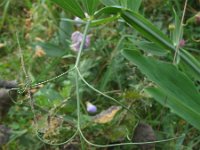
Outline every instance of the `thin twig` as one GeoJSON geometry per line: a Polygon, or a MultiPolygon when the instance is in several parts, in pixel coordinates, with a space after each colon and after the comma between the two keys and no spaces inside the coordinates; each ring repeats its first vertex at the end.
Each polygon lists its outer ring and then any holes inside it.
{"type": "Polygon", "coordinates": [[[75,69],[75,67],[73,67],[73,68],[62,73],[57,76],[56,76],[52,78],[38,83],[31,86],[32,87],[36,87],[42,84],[55,80],[65,75],[71,71],[75,69]]]}

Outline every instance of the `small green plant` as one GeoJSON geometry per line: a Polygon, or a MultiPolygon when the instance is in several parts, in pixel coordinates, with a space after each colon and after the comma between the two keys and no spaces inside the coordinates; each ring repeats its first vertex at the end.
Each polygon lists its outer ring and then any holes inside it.
{"type": "MultiPolygon", "coordinates": [[[[25,21],[26,26],[15,34],[16,42],[19,51],[19,60],[16,64],[22,66],[22,71],[19,75],[20,87],[18,91],[21,95],[19,101],[15,101],[15,106],[11,108],[7,122],[13,130],[11,140],[3,147],[13,149],[19,144],[19,149],[26,149],[23,139],[27,140],[29,144],[28,148],[31,149],[31,142],[35,144],[35,149],[67,149],[72,147],[76,149],[93,149],[114,147],[114,149],[137,149],[137,145],[142,149],[146,148],[161,149],[194,149],[199,147],[200,113],[199,109],[200,103],[200,96],[198,85],[200,72],[199,51],[187,46],[189,42],[195,46],[196,42],[189,41],[191,29],[195,22],[194,16],[189,17],[185,16],[187,4],[193,7],[194,3],[185,1],[184,7],[179,0],[167,1],[162,4],[163,10],[157,8],[158,3],[154,0],[148,2],[139,0],[57,0],[32,2],[27,0],[25,5],[27,14],[25,21]],[[160,13],[158,17],[148,13],[152,8],[160,13]],[[164,16],[161,11],[168,11],[166,22],[162,19],[157,21],[164,16]],[[146,138],[140,138],[145,133],[146,138]],[[25,35],[23,42],[22,31],[25,35]],[[45,17],[40,15],[45,12],[45,17]]],[[[0,27],[6,25],[9,9],[12,5],[11,1],[2,3],[5,7],[0,22],[0,27]]],[[[7,67],[0,65],[3,70],[7,67]]],[[[12,72],[8,71],[4,76],[12,72]]]]}

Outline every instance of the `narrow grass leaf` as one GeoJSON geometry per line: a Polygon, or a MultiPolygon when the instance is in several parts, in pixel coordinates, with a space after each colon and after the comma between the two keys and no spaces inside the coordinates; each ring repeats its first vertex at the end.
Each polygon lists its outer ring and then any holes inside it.
{"type": "Polygon", "coordinates": [[[140,49],[151,54],[158,56],[165,56],[167,55],[167,51],[161,48],[154,43],[153,42],[143,41],[134,41],[136,40],[133,41],[136,46],[140,49]]]}
{"type": "Polygon", "coordinates": [[[119,0],[101,0],[101,3],[105,5],[106,6],[120,6],[120,4],[119,0]]]}
{"type": "Polygon", "coordinates": [[[82,2],[86,10],[89,15],[93,15],[96,10],[97,7],[99,3],[99,0],[82,0],[82,2]]]}
{"type": "Polygon", "coordinates": [[[82,8],[81,8],[79,3],[75,0],[52,0],[52,1],[61,7],[67,12],[69,12],[76,16],[80,18],[85,18],[85,16],[82,8]]]}
{"type": "Polygon", "coordinates": [[[159,87],[165,91],[165,94],[169,95],[175,98],[189,107],[193,108],[194,110],[200,114],[200,94],[197,89],[193,83],[186,75],[181,72],[172,64],[156,60],[152,58],[150,58],[143,56],[138,51],[125,49],[122,54],[129,60],[139,67],[138,68],[141,70],[142,74],[143,73],[152,81],[156,83],[159,87]]]}
{"type": "Polygon", "coordinates": [[[139,12],[138,11],[141,5],[142,1],[143,0],[127,0],[127,8],[135,12],[139,12]]]}

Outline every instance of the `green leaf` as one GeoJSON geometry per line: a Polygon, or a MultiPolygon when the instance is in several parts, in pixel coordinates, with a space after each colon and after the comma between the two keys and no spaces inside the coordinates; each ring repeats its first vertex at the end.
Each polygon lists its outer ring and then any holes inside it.
{"type": "Polygon", "coordinates": [[[53,2],[57,4],[61,7],[67,12],[69,12],[76,16],[80,18],[85,18],[85,16],[83,10],[80,6],[80,4],[76,1],[78,0],[52,0],[53,2]]]}
{"type": "Polygon", "coordinates": [[[99,3],[99,0],[81,0],[86,10],[89,15],[93,15],[96,10],[97,7],[99,3]]]}
{"type": "Polygon", "coordinates": [[[113,21],[118,19],[120,17],[118,15],[114,15],[114,16],[109,17],[95,20],[91,21],[91,26],[104,25],[107,23],[109,23],[113,21]]]}
{"type": "Polygon", "coordinates": [[[197,90],[197,89],[193,83],[186,75],[181,72],[172,64],[156,60],[155,59],[142,56],[138,51],[125,49],[124,51],[123,49],[123,55],[129,60],[139,67],[138,68],[150,79],[150,80],[154,82],[169,95],[173,96],[174,97],[195,109],[200,113],[200,94],[197,90]]]}
{"type": "MultiPolygon", "coordinates": [[[[162,48],[170,50],[173,54],[176,50],[172,43],[166,35],[165,35],[157,28],[151,23],[142,16],[140,14],[126,10],[122,10],[121,13],[122,18],[129,24],[138,31],[142,35],[162,48]]],[[[180,53],[179,54],[181,58],[184,62],[185,63],[190,66],[197,75],[200,75],[200,62],[195,59],[192,55],[185,50],[184,49],[180,49],[180,53]]]]}
{"type": "Polygon", "coordinates": [[[138,11],[141,5],[142,1],[143,0],[127,0],[127,8],[135,12],[139,12],[138,11]]]}
{"type": "Polygon", "coordinates": [[[101,0],[102,3],[106,6],[120,6],[120,4],[119,0],[101,0]]]}
{"type": "Polygon", "coordinates": [[[156,60],[152,58],[148,58],[141,55],[138,51],[125,49],[122,53],[128,59],[138,66],[138,67],[147,77],[158,85],[162,90],[167,95],[177,99],[178,101],[183,103],[189,107],[193,108],[196,112],[200,114],[200,108],[199,110],[200,104],[200,95],[192,81],[184,74],[181,72],[172,64],[156,60]]]}
{"type": "Polygon", "coordinates": [[[63,98],[62,97],[59,92],[58,92],[55,90],[51,88],[50,89],[48,85],[45,86],[35,93],[34,95],[36,99],[36,103],[40,106],[44,107],[48,107],[48,108],[52,107],[56,104],[59,104],[63,98]]]}
{"type": "Polygon", "coordinates": [[[117,14],[121,12],[122,8],[123,7],[118,6],[116,7],[105,7],[95,12],[95,16],[96,18],[104,14],[104,15],[107,14],[105,15],[117,14]]]}
{"type": "Polygon", "coordinates": [[[38,45],[39,46],[45,51],[46,55],[53,57],[59,57],[63,56],[66,52],[66,51],[55,45],[48,43],[39,42],[33,45],[38,45]]]}
{"type": "Polygon", "coordinates": [[[152,41],[160,46],[165,49],[175,49],[171,42],[166,35],[165,35],[157,28],[150,22],[147,20],[141,15],[137,13],[124,10],[123,10],[121,14],[122,18],[129,24],[139,32],[145,37],[151,41],[152,41]]]}
{"type": "Polygon", "coordinates": [[[191,72],[193,69],[194,74],[195,72],[197,76],[200,76],[200,62],[187,51],[184,49],[180,49],[180,50],[179,54],[182,59],[188,66],[189,67],[191,68],[191,72]]]}
{"type": "Polygon", "coordinates": [[[139,8],[141,5],[142,0],[101,0],[102,3],[106,6],[116,6],[114,7],[118,6],[122,7],[126,9],[130,9],[130,10],[138,12],[139,8]]]}
{"type": "Polygon", "coordinates": [[[177,99],[176,98],[169,95],[166,95],[164,91],[160,89],[151,87],[152,88],[148,88],[144,90],[156,99],[155,100],[162,104],[163,105],[170,108],[172,111],[184,119],[195,127],[200,130],[200,113],[199,113],[193,108],[189,106],[185,103],[177,99]]]}
{"type": "Polygon", "coordinates": [[[179,44],[179,40],[182,39],[183,34],[183,30],[182,27],[181,22],[175,10],[173,9],[175,21],[175,28],[172,33],[172,40],[174,44],[175,45],[179,44]]]}
{"type": "MultiPolygon", "coordinates": [[[[168,50],[170,50],[172,54],[176,51],[176,49],[168,37],[162,32],[157,28],[150,22],[141,15],[135,12],[130,11],[128,10],[124,10],[124,8],[119,6],[115,7],[106,7],[96,12],[95,15],[97,17],[103,14],[108,14],[106,15],[113,14],[121,14],[121,17],[130,25],[135,29],[143,36],[157,45],[162,48],[168,50]]],[[[179,54],[184,63],[191,67],[192,71],[198,76],[200,75],[200,62],[195,59],[192,55],[185,50],[184,49],[180,49],[180,53],[179,54]]]]}
{"type": "Polygon", "coordinates": [[[161,48],[154,43],[153,42],[143,41],[133,41],[136,46],[140,49],[144,51],[152,54],[158,56],[166,56],[167,52],[167,51],[161,48]]]}

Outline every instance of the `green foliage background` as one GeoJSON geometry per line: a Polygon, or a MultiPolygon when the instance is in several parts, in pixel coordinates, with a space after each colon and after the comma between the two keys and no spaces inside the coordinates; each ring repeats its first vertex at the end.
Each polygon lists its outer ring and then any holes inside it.
{"type": "MultiPolygon", "coordinates": [[[[140,122],[148,123],[154,130],[157,140],[172,138],[181,136],[180,138],[156,144],[156,149],[198,149],[200,145],[200,110],[199,76],[200,72],[199,30],[199,24],[195,22],[199,4],[198,0],[188,1],[186,13],[184,20],[185,25],[181,26],[181,18],[185,1],[181,0],[163,1],[153,0],[55,0],[5,0],[0,3],[0,41],[3,45],[0,49],[0,78],[6,80],[18,79],[19,87],[19,96],[2,123],[10,127],[12,131],[9,142],[2,149],[68,149],[72,147],[79,149],[97,149],[97,145],[105,145],[103,149],[109,149],[107,145],[115,143],[131,143],[135,127],[140,122]],[[123,106],[111,122],[104,124],[99,124],[92,121],[93,114],[87,113],[86,106],[87,100],[97,106],[98,113],[112,106],[119,105],[123,106]],[[87,31],[91,36],[91,46],[78,54],[70,49],[71,35],[75,30],[84,31],[89,20],[90,24],[87,31]],[[173,62],[176,47],[181,39],[186,40],[186,45],[179,49],[177,57],[173,62]],[[27,73],[32,82],[29,83],[22,69],[20,46],[21,48],[27,73]],[[27,93],[29,87],[33,95],[34,113],[30,104],[30,100],[27,93]],[[82,25],[78,26],[73,20],[75,16],[81,18],[82,25]],[[44,52],[39,56],[37,52],[38,48],[44,52]],[[73,136],[71,143],[65,142],[73,136]],[[35,88],[42,81],[42,86],[35,88]],[[78,129],[76,136],[72,135],[78,129]],[[35,118],[38,124],[33,123],[35,118]],[[86,11],[90,18],[85,15],[86,11]],[[169,28],[170,24],[174,28],[169,28]]],[[[123,146],[115,146],[114,149],[138,149],[136,145],[125,145],[123,146]]]]}

